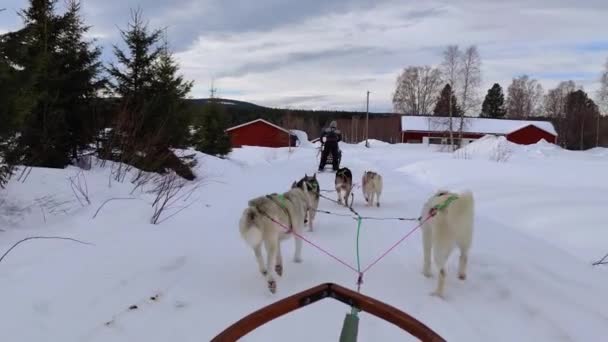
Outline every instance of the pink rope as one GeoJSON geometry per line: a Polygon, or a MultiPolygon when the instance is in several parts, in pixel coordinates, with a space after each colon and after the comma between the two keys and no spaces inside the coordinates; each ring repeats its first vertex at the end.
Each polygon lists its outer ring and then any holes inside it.
{"type": "Polygon", "coordinates": [[[363,275],[392,251],[410,236],[417,230],[421,228],[424,224],[426,222],[434,216],[437,212],[431,211],[428,217],[418,225],[411,230],[403,237],[394,244],[379,257],[368,266],[364,270],[360,272],[354,267],[342,260],[323,248],[311,241],[307,239],[303,236],[297,233],[292,229],[279,222],[270,216],[266,215],[269,219],[280,226],[285,229],[287,233],[293,233],[297,237],[301,239],[317,249],[328,256],[332,258],[353,271],[358,274],[358,278],[357,283],[359,288],[363,281],[363,275]]]}
{"type": "Polygon", "coordinates": [[[359,274],[359,271],[354,267],[342,260],[323,248],[309,240],[304,237],[293,230],[289,227],[286,226],[269,216],[267,216],[269,219],[283,228],[288,232],[292,233],[297,237],[301,239],[317,249],[323,253],[337,261],[352,270],[358,274],[359,274]]]}
{"type": "Polygon", "coordinates": [[[412,234],[417,230],[421,228],[424,224],[427,221],[435,215],[431,212],[428,217],[417,226],[415,227],[411,230],[403,237],[392,246],[373,262],[360,273],[364,274],[365,273],[381,260],[412,234]]]}

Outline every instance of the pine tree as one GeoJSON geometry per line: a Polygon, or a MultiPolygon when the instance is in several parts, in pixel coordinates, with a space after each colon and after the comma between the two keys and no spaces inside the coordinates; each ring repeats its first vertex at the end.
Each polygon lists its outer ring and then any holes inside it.
{"type": "Polygon", "coordinates": [[[185,81],[182,75],[178,75],[179,68],[168,47],[166,40],[158,58],[153,67],[154,75],[152,85],[153,99],[155,99],[151,105],[146,111],[157,118],[151,120],[164,122],[161,126],[163,133],[159,140],[163,148],[174,147],[185,147],[189,133],[190,113],[185,98],[191,90],[193,85],[193,81],[185,81]]]}
{"type": "Polygon", "coordinates": [[[152,84],[154,80],[154,65],[162,51],[160,47],[155,46],[159,41],[161,37],[162,31],[158,30],[149,31],[147,24],[143,22],[140,10],[132,11],[131,21],[128,25],[128,30],[121,30],[120,32],[130,54],[128,54],[121,50],[115,45],[113,46],[115,56],[122,67],[111,64],[108,70],[109,74],[115,79],[111,85],[111,89],[122,98],[126,109],[134,114],[139,116],[138,119],[143,119],[143,110],[151,92],[152,84]]]}
{"type": "MultiPolygon", "coordinates": [[[[181,176],[189,180],[195,177],[190,168],[168,148],[175,144],[180,143],[187,138],[188,112],[184,102],[185,96],[191,91],[192,83],[184,81],[182,76],[177,75],[178,67],[166,45],[157,46],[162,36],[162,30],[149,30],[147,24],[141,19],[141,11],[132,11],[132,20],[127,31],[120,31],[128,50],[128,54],[115,46],[114,51],[121,67],[112,64],[108,70],[113,79],[111,89],[122,98],[122,109],[114,126],[114,137],[118,137],[117,147],[120,152],[120,161],[133,165],[143,170],[155,172],[163,172],[167,169],[172,169],[181,176]]],[[[110,147],[106,152],[115,149],[110,147]]]]}
{"type": "Polygon", "coordinates": [[[483,102],[482,107],[481,117],[492,118],[503,118],[506,113],[504,93],[501,87],[498,83],[495,83],[488,91],[486,96],[483,102]]]}
{"type": "Polygon", "coordinates": [[[452,116],[460,116],[463,112],[461,108],[458,106],[456,97],[450,85],[446,84],[442,90],[438,98],[437,102],[433,111],[434,115],[439,116],[445,116],[449,114],[450,102],[450,97],[451,95],[452,116]]]}
{"type": "Polygon", "coordinates": [[[29,77],[25,72],[14,67],[10,64],[9,59],[11,48],[8,35],[0,35],[0,189],[4,186],[12,174],[12,170],[14,165],[16,134],[23,118],[31,109],[33,102],[30,97],[29,88],[26,82],[29,77]]]}
{"type": "Polygon", "coordinates": [[[93,140],[95,133],[92,104],[97,96],[97,92],[103,88],[105,80],[100,77],[102,65],[99,59],[102,50],[91,42],[84,41],[84,36],[91,27],[85,26],[80,13],[81,9],[80,4],[77,0],[70,0],[67,11],[60,20],[61,30],[58,43],[59,47],[60,71],[62,75],[63,91],[61,102],[66,114],[68,143],[72,159],[78,159],[78,151],[86,148],[93,140]]]}
{"type": "Polygon", "coordinates": [[[566,139],[567,147],[573,149],[578,149],[583,150],[595,146],[595,136],[596,130],[595,124],[598,117],[600,115],[598,106],[589,98],[587,93],[580,89],[569,93],[566,99],[565,114],[566,112],[566,139]]]}
{"type": "Polygon", "coordinates": [[[211,155],[220,156],[225,156],[231,152],[231,144],[229,136],[224,130],[228,128],[226,117],[216,100],[212,99],[203,107],[203,113],[197,119],[195,127],[194,141],[195,147],[198,151],[211,155]]]}
{"type": "Polygon", "coordinates": [[[110,88],[114,94],[121,98],[121,109],[117,116],[113,125],[113,137],[117,140],[112,143],[118,146],[106,147],[106,152],[116,149],[121,151],[120,157],[121,161],[127,161],[146,149],[156,145],[155,141],[163,122],[158,122],[158,116],[150,116],[145,110],[153,105],[154,64],[158,59],[161,49],[156,46],[161,36],[161,30],[149,31],[147,24],[143,22],[140,10],[131,11],[131,21],[128,25],[128,29],[119,31],[127,47],[128,52],[123,51],[114,44],[114,52],[119,65],[110,64],[108,72],[111,77],[110,88]]]}
{"type": "Polygon", "coordinates": [[[55,6],[56,0],[30,0],[29,8],[20,13],[25,25],[21,30],[7,34],[3,39],[8,47],[8,59],[11,65],[18,65],[21,71],[20,82],[27,87],[26,92],[30,101],[28,111],[24,114],[23,125],[20,130],[21,135],[18,140],[18,148],[14,152],[16,162],[31,166],[57,167],[61,168],[69,163],[66,129],[65,110],[58,101],[62,98],[62,77],[58,55],[58,40],[61,28],[60,18],[55,12],[55,6]]]}

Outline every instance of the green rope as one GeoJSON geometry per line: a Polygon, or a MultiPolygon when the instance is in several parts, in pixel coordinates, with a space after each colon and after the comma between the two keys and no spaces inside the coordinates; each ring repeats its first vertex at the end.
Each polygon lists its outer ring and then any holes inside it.
{"type": "Polygon", "coordinates": [[[356,245],[356,249],[357,263],[357,267],[359,274],[361,270],[360,265],[360,258],[359,245],[360,231],[362,220],[362,219],[359,215],[358,220],[357,228],[356,245]]]}

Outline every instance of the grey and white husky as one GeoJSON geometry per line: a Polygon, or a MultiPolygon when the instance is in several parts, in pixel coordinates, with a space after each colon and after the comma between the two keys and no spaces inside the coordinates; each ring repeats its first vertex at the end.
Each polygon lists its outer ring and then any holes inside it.
{"type": "Polygon", "coordinates": [[[312,177],[305,174],[304,178],[292,184],[292,188],[299,188],[304,190],[304,185],[306,185],[311,194],[312,200],[311,206],[308,211],[308,217],[305,223],[307,223],[310,231],[314,231],[314,220],[316,213],[318,209],[320,198],[320,187],[315,173],[312,177]]]}
{"type": "Polygon", "coordinates": [[[377,207],[380,207],[380,196],[382,192],[383,186],[383,180],[381,175],[375,172],[371,171],[365,171],[362,177],[362,188],[363,194],[368,206],[373,206],[374,202],[374,195],[376,198],[376,203],[377,207]]]}
{"type": "MultiPolygon", "coordinates": [[[[344,167],[337,170],[335,178],[335,189],[337,193],[337,200],[341,205],[344,199],[344,205],[348,207],[348,197],[350,196],[353,186],[353,182],[352,173],[349,168],[344,167]]],[[[351,203],[352,206],[352,200],[351,203]]]]}
{"type": "MultiPolygon", "coordinates": [[[[239,222],[240,233],[242,237],[254,251],[260,272],[266,276],[268,287],[271,293],[275,293],[277,288],[274,273],[283,276],[283,261],[280,246],[281,242],[293,236],[294,232],[300,236],[303,232],[306,214],[312,204],[312,194],[305,182],[302,188],[296,187],[283,194],[273,194],[254,198],[248,202],[248,207],[244,210],[239,222]],[[263,242],[267,254],[266,264],[263,260],[261,248],[263,242]]],[[[302,261],[301,253],[302,243],[300,238],[294,236],[295,244],[294,262],[298,263],[302,261]]]]}

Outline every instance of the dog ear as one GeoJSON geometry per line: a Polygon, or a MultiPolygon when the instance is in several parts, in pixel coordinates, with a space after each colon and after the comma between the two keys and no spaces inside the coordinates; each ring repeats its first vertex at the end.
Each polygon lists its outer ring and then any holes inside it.
{"type": "Polygon", "coordinates": [[[316,173],[317,175],[316,171],[313,175],[313,179],[317,180],[316,179],[316,173]]]}
{"type": "Polygon", "coordinates": [[[297,183],[295,180],[292,184],[291,188],[296,188],[297,187],[297,183]]]}
{"type": "Polygon", "coordinates": [[[305,173],[305,178],[308,178],[307,173],[305,173]]]}

